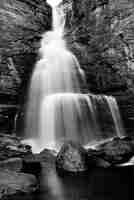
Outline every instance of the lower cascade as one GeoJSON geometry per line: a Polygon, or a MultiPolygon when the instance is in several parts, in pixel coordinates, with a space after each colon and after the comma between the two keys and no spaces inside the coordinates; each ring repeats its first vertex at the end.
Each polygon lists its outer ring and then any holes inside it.
{"type": "Polygon", "coordinates": [[[80,66],[78,61],[74,54],[71,53],[66,46],[66,43],[64,39],[64,29],[65,17],[61,7],[60,8],[52,5],[53,15],[53,30],[44,34],[41,43],[41,47],[39,51],[40,55],[40,59],[36,64],[31,80],[26,112],[25,127],[25,142],[32,145],[32,149],[35,153],[39,152],[45,148],[51,148],[56,149],[60,147],[62,143],[68,140],[76,141],[84,145],[92,144],[95,142],[107,139],[116,136],[120,137],[124,136],[124,132],[118,107],[117,103],[114,97],[109,96],[88,94],[83,93],[83,88],[86,88],[84,73],[80,66]]]}

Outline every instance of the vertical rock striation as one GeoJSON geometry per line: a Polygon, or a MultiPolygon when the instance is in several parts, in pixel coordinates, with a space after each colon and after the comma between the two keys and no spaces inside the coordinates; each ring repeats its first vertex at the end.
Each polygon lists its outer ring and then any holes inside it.
{"type": "Polygon", "coordinates": [[[41,37],[41,34],[50,29],[51,25],[51,9],[44,0],[36,0],[32,1],[28,0],[1,0],[0,3],[0,94],[4,94],[13,96],[19,93],[23,93],[23,91],[19,92],[18,89],[24,85],[27,80],[28,73],[32,70],[32,66],[35,64],[37,50],[39,46],[39,42],[41,37]]]}
{"type": "Polygon", "coordinates": [[[13,128],[15,114],[18,108],[13,105],[24,103],[26,94],[27,87],[31,72],[37,58],[37,53],[42,33],[43,33],[51,28],[51,9],[45,0],[1,0],[0,3],[0,130],[7,132],[11,132],[13,128]],[[8,128],[7,123],[12,124],[12,128],[8,128]],[[5,106],[10,103],[10,106],[5,106]],[[3,130],[5,129],[11,129],[9,130],[3,130]]]}
{"type": "Polygon", "coordinates": [[[83,69],[85,70],[88,88],[91,92],[97,93],[101,93],[115,96],[117,98],[124,121],[126,129],[132,132],[133,128],[132,126],[134,119],[134,105],[133,101],[134,89],[134,36],[133,32],[134,28],[134,2],[131,0],[83,0],[84,1],[76,0],[64,0],[64,8],[67,13],[66,26],[66,37],[68,41],[68,45],[77,57],[83,69]]]}

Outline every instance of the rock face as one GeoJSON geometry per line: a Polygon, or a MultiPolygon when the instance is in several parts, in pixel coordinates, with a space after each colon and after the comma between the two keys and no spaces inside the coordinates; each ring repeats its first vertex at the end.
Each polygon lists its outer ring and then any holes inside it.
{"type": "Polygon", "coordinates": [[[30,78],[30,76],[37,58],[37,53],[40,45],[39,44],[43,33],[51,28],[51,9],[45,0],[0,0],[0,6],[0,131],[10,133],[14,131],[14,121],[15,115],[18,110],[12,106],[9,109],[9,105],[12,105],[23,104],[27,95],[27,89],[30,78]],[[3,103],[5,107],[4,109],[1,105],[3,103]],[[7,128],[4,127],[7,122],[7,128]]]}
{"type": "Polygon", "coordinates": [[[5,96],[9,95],[13,97],[16,102],[16,95],[24,95],[23,90],[21,90],[25,88],[27,79],[28,79],[30,71],[32,71],[34,63],[37,58],[37,51],[39,47],[39,42],[41,38],[42,33],[43,33],[51,28],[51,9],[48,5],[45,0],[36,0],[32,1],[28,0],[12,0],[14,1],[6,0],[1,0],[0,3],[0,67],[0,93],[5,95],[5,96]]]}
{"type": "Polygon", "coordinates": [[[130,84],[132,87],[133,77],[133,55],[134,51],[133,40],[133,27],[134,23],[133,16],[134,2],[126,0],[122,1],[104,0],[82,0],[84,1],[67,0],[65,5],[69,3],[68,10],[66,5],[65,7],[67,14],[70,18],[67,23],[67,32],[66,37],[67,37],[69,46],[73,52],[77,55],[83,69],[85,69],[88,85],[88,89],[95,92],[113,92],[130,88],[130,84]]]}
{"type": "Polygon", "coordinates": [[[57,156],[56,160],[56,164],[57,168],[61,171],[74,172],[83,172],[87,170],[86,157],[87,155],[85,150],[79,144],[72,142],[68,142],[64,144],[61,149],[57,156]]]}
{"type": "Polygon", "coordinates": [[[19,193],[29,193],[34,192],[37,188],[37,182],[36,178],[32,175],[20,173],[17,173],[12,171],[4,170],[0,170],[0,199],[6,198],[12,195],[15,195],[19,193]]]}
{"type": "Polygon", "coordinates": [[[134,2],[131,0],[83,0],[84,1],[76,0],[64,0],[64,8],[67,14],[66,29],[66,39],[67,39],[69,48],[72,50],[77,57],[80,63],[81,67],[85,70],[87,82],[87,90],[96,93],[101,93],[111,95],[117,97],[118,101],[125,125],[126,130],[132,133],[133,129],[134,117],[133,107],[134,107],[133,99],[134,93],[134,36],[133,32],[134,22],[134,2]],[[124,100],[124,96],[129,97],[124,100]]]}

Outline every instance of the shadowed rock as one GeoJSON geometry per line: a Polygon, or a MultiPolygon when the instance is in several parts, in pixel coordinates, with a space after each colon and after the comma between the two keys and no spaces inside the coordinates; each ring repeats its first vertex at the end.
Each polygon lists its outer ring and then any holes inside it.
{"type": "Polygon", "coordinates": [[[16,136],[4,135],[0,134],[0,168],[2,169],[6,169],[18,172],[22,172],[27,173],[38,175],[41,170],[41,167],[40,160],[36,159],[36,156],[32,154],[31,149],[31,147],[27,145],[21,143],[21,138],[15,137],[16,136]]]}
{"type": "Polygon", "coordinates": [[[118,138],[114,138],[111,140],[107,142],[102,143],[104,144],[97,145],[95,150],[91,150],[91,149],[88,150],[88,154],[89,158],[93,156],[97,157],[104,160],[112,165],[120,164],[129,161],[129,160],[134,154],[134,141],[130,138],[127,137],[123,139],[118,138]]]}
{"type": "Polygon", "coordinates": [[[131,0],[94,0],[76,0],[64,0],[64,6],[67,13],[66,32],[66,37],[70,48],[77,57],[80,63],[81,67],[85,70],[88,89],[89,90],[95,93],[101,93],[109,95],[113,95],[119,99],[118,101],[125,126],[126,130],[131,134],[133,134],[134,113],[133,110],[134,105],[133,101],[134,91],[134,38],[133,30],[134,24],[134,2],[131,0]]]}
{"type": "Polygon", "coordinates": [[[14,195],[24,193],[29,193],[34,192],[37,188],[37,182],[36,178],[32,175],[20,173],[12,172],[14,171],[4,170],[0,170],[0,199],[6,198],[11,196],[14,195]]]}
{"type": "Polygon", "coordinates": [[[88,156],[87,161],[89,169],[92,168],[96,167],[100,167],[107,168],[111,166],[111,163],[103,158],[103,157],[100,156],[99,152],[98,152],[95,150],[89,149],[87,153],[88,154],[87,158],[88,156]]]}
{"type": "Polygon", "coordinates": [[[14,136],[4,134],[0,134],[0,160],[5,160],[10,158],[19,157],[19,158],[22,157],[22,158],[26,156],[27,155],[32,154],[31,149],[31,147],[27,145],[21,143],[21,138],[18,138],[14,136]]]}
{"type": "Polygon", "coordinates": [[[24,90],[18,90],[26,87],[26,82],[29,76],[29,74],[32,70],[36,59],[40,40],[43,33],[51,28],[51,7],[47,4],[45,0],[33,0],[35,1],[27,0],[1,0],[0,3],[0,87],[1,93],[7,95],[14,96],[15,99],[19,92],[23,95],[24,90]]]}

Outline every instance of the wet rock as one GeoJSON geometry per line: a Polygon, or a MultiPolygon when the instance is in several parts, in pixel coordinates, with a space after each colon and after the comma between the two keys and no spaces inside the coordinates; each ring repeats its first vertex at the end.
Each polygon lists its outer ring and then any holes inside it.
{"type": "Polygon", "coordinates": [[[63,145],[60,151],[57,156],[56,161],[56,165],[58,170],[59,168],[59,171],[76,172],[83,172],[87,170],[88,169],[86,161],[87,156],[86,151],[82,146],[74,142],[71,141],[64,144],[63,145]]]}
{"type": "Polygon", "coordinates": [[[53,150],[49,149],[45,149],[39,153],[35,154],[30,154],[25,156],[24,160],[30,162],[30,161],[33,162],[34,162],[34,161],[43,163],[44,162],[54,162],[57,154],[57,152],[53,150]]]}
{"type": "MultiPolygon", "coordinates": [[[[93,164],[94,164],[94,167],[100,167],[107,168],[111,166],[111,163],[107,161],[102,158],[97,157],[93,156],[95,157],[91,157],[93,158],[91,159],[93,164]]],[[[89,158],[88,157],[88,159],[89,159],[89,158]]]]}
{"type": "Polygon", "coordinates": [[[134,164],[134,156],[132,157],[131,158],[128,162],[127,162],[120,164],[116,165],[116,167],[125,167],[132,166],[133,168],[134,164]]]}
{"type": "Polygon", "coordinates": [[[37,182],[36,178],[32,175],[21,173],[19,173],[7,170],[0,170],[0,199],[1,199],[17,194],[25,193],[29,193],[34,192],[37,188],[38,185],[37,182]]]}
{"type": "Polygon", "coordinates": [[[35,161],[36,161],[41,163],[41,167],[46,174],[50,173],[49,172],[54,170],[55,172],[55,167],[56,157],[57,153],[53,150],[49,149],[44,149],[43,151],[38,154],[33,155],[35,156],[35,161]]]}
{"type": "Polygon", "coordinates": [[[91,150],[89,150],[89,155],[91,154],[105,160],[113,165],[124,163],[128,161],[134,154],[134,142],[131,138],[127,137],[122,139],[118,138],[114,138],[111,140],[102,144],[96,146],[96,150],[91,153],[91,150]]]}
{"type": "Polygon", "coordinates": [[[14,171],[28,173],[38,175],[41,170],[41,167],[40,160],[36,158],[36,156],[32,154],[31,149],[32,148],[28,145],[22,144],[21,142],[21,138],[15,137],[17,136],[10,135],[4,134],[6,135],[0,134],[0,168],[3,169],[8,169],[14,171]]]}
{"type": "Polygon", "coordinates": [[[28,158],[30,159],[26,158],[28,159],[23,159],[23,163],[21,171],[25,173],[27,173],[37,175],[41,172],[41,162],[36,160],[37,159],[32,159],[28,158]]]}
{"type": "Polygon", "coordinates": [[[11,171],[20,172],[31,174],[38,175],[41,171],[41,162],[35,159],[34,155],[30,155],[32,156],[26,156],[23,158],[18,158],[20,157],[15,158],[11,158],[4,160],[0,161],[0,169],[6,169],[11,171]]]}
{"type": "Polygon", "coordinates": [[[31,173],[37,175],[40,173],[42,168],[46,168],[45,169],[46,172],[54,168],[55,168],[55,162],[57,153],[53,150],[48,149],[44,149],[43,151],[37,154],[33,154],[25,156],[23,159],[23,167],[22,171],[25,173],[31,173]]]}
{"type": "Polygon", "coordinates": [[[36,159],[40,161],[40,162],[44,162],[49,161],[50,162],[54,162],[57,154],[57,152],[53,150],[48,149],[44,149],[44,150],[40,152],[40,153],[35,155],[36,159]]]}
{"type": "Polygon", "coordinates": [[[88,157],[87,161],[89,169],[92,168],[96,167],[100,167],[107,168],[111,166],[111,163],[101,157],[97,151],[92,149],[89,149],[88,152],[88,157]]]}
{"type": "Polygon", "coordinates": [[[10,158],[18,157],[21,158],[25,157],[27,155],[32,154],[31,149],[32,148],[28,145],[22,144],[21,142],[21,138],[16,137],[16,136],[4,134],[0,134],[0,161],[9,159],[10,158]]]}
{"type": "Polygon", "coordinates": [[[2,161],[0,161],[0,169],[7,169],[11,171],[13,171],[20,172],[23,168],[23,160],[20,158],[12,158],[2,161]]]}

